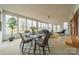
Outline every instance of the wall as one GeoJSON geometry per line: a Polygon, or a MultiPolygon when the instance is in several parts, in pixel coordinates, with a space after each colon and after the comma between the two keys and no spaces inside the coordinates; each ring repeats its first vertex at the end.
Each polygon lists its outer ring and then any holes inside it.
{"type": "Polygon", "coordinates": [[[79,15],[78,17],[79,11],[78,12],[79,5],[76,5],[73,11],[72,12],[71,16],[70,17],[70,33],[75,35],[79,35],[79,15]],[[71,28],[73,27],[74,29],[71,28]],[[77,13],[76,14],[76,12],[77,12],[77,13]],[[72,24],[73,22],[73,25],[72,24]],[[74,26],[75,26],[75,27],[74,28],[74,26]]]}
{"type": "MultiPolygon", "coordinates": [[[[0,46],[2,42],[2,28],[0,31],[0,46]]],[[[0,12],[0,23],[1,21],[1,10],[0,12]]],[[[2,27],[1,23],[0,26],[1,27],[2,27]]]]}
{"type": "Polygon", "coordinates": [[[72,18],[71,21],[71,35],[78,35],[78,9],[72,18]]]}
{"type": "Polygon", "coordinates": [[[78,37],[79,35],[79,8],[78,10],[78,37]]]}

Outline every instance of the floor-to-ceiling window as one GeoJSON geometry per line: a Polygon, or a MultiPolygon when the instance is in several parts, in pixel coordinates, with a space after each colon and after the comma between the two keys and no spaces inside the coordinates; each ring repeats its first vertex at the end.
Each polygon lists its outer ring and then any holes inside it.
{"type": "Polygon", "coordinates": [[[46,23],[42,22],[38,22],[38,30],[42,30],[45,29],[51,31],[52,29],[52,24],[49,24],[49,25],[46,23]]]}
{"type": "Polygon", "coordinates": [[[41,22],[41,29],[43,30],[44,29],[48,29],[48,27],[47,23],[41,22]]]}
{"type": "Polygon", "coordinates": [[[37,27],[37,22],[33,20],[33,27],[37,27]]]}
{"type": "Polygon", "coordinates": [[[69,32],[68,25],[69,27],[68,22],[64,22],[64,25],[63,25],[65,32],[65,34],[69,34],[69,32]]]}
{"type": "MultiPolygon", "coordinates": [[[[27,20],[27,30],[31,30],[32,24],[32,20],[28,19],[27,20]]],[[[35,25],[34,24],[34,26],[35,26],[35,25]]]]}
{"type": "Polygon", "coordinates": [[[43,29],[45,29],[45,23],[41,23],[43,24],[43,29]]]}
{"type": "Polygon", "coordinates": [[[0,32],[2,28],[2,24],[1,15],[1,11],[0,14],[0,32]]]}
{"type": "Polygon", "coordinates": [[[26,29],[26,19],[23,18],[19,18],[18,22],[19,26],[19,32],[24,32],[26,29]]]}
{"type": "Polygon", "coordinates": [[[2,23],[1,14],[1,10],[0,13],[0,45],[2,41],[2,23]]]}
{"type": "Polygon", "coordinates": [[[38,22],[38,31],[42,30],[42,27],[41,22],[38,22]]]}
{"type": "Polygon", "coordinates": [[[64,22],[64,29],[67,30],[68,28],[68,22],[64,22]]]}
{"type": "Polygon", "coordinates": [[[57,25],[57,32],[60,32],[61,30],[60,25],[57,25]]]}
{"type": "Polygon", "coordinates": [[[14,35],[18,33],[17,28],[17,17],[15,16],[10,15],[6,14],[5,15],[5,19],[3,21],[4,24],[2,25],[4,26],[3,29],[3,37],[4,35],[3,40],[8,40],[11,35],[11,31],[12,31],[10,27],[9,28],[8,20],[13,17],[14,18],[16,19],[16,25],[14,29],[13,30],[13,36],[16,36],[14,35]]]}
{"type": "Polygon", "coordinates": [[[52,29],[52,24],[48,24],[49,29],[48,29],[51,33],[52,29]]]}
{"type": "Polygon", "coordinates": [[[19,31],[20,32],[23,33],[26,29],[31,31],[31,28],[32,26],[38,28],[38,32],[39,30],[48,29],[52,30],[52,26],[50,24],[48,27],[48,23],[42,21],[38,21],[33,19],[28,18],[27,20],[27,17],[23,16],[20,15],[20,16],[17,14],[9,12],[4,12],[4,19],[3,17],[4,22],[3,20],[4,25],[2,26],[4,26],[3,29],[3,36],[5,36],[4,40],[9,38],[11,35],[11,29],[9,27],[8,22],[9,18],[14,17],[16,19],[16,23],[17,23],[14,29],[13,28],[13,33],[14,37],[18,36],[19,38],[19,35],[17,35],[19,31]],[[6,39],[6,37],[7,37],[7,38],[6,39]]]}
{"type": "Polygon", "coordinates": [[[33,20],[32,22],[34,28],[35,26],[35,31],[37,34],[38,30],[37,26],[38,27],[37,21],[33,20]]]}
{"type": "Polygon", "coordinates": [[[41,29],[43,30],[44,29],[44,25],[42,21],[41,23],[41,29]]]}
{"type": "Polygon", "coordinates": [[[59,25],[53,25],[53,32],[60,32],[61,30],[61,26],[59,25]]]}
{"type": "Polygon", "coordinates": [[[47,23],[44,23],[44,29],[48,30],[48,26],[47,23]]]}
{"type": "MultiPolygon", "coordinates": [[[[5,34],[7,35],[11,34],[11,29],[9,28],[8,21],[11,17],[14,17],[16,20],[17,21],[17,17],[9,15],[6,15],[6,19],[5,24],[6,22],[5,27],[5,34]]],[[[13,34],[17,33],[17,24],[13,30],[13,34]]],[[[16,22],[16,23],[17,23],[18,22],[16,22]]]]}

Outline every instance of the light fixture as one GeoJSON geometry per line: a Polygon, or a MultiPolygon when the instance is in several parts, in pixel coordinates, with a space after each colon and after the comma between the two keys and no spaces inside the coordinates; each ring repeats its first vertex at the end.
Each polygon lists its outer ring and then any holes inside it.
{"type": "Polygon", "coordinates": [[[47,16],[49,20],[50,17],[51,16],[47,16]]]}

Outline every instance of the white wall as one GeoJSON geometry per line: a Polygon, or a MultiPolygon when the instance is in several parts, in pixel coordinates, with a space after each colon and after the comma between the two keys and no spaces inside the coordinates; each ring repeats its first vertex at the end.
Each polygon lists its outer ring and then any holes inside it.
{"type": "Polygon", "coordinates": [[[2,32],[0,30],[0,46],[2,42],[2,32]]]}
{"type": "MultiPolygon", "coordinates": [[[[0,31],[0,46],[2,41],[2,31],[0,31]]],[[[1,21],[1,13],[0,13],[0,21],[1,21]]],[[[1,12],[1,11],[0,11],[1,12]]]]}

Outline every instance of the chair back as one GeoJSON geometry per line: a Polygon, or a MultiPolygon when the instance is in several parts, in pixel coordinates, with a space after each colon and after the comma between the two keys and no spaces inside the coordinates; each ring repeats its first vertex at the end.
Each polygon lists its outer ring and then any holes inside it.
{"type": "Polygon", "coordinates": [[[50,37],[50,35],[46,35],[42,43],[43,46],[44,44],[44,46],[48,44],[48,41],[50,37]]]}
{"type": "Polygon", "coordinates": [[[25,41],[21,33],[19,33],[23,42],[25,41]]]}
{"type": "Polygon", "coordinates": [[[65,33],[65,30],[62,30],[62,33],[65,33]]]}
{"type": "Polygon", "coordinates": [[[47,30],[43,30],[43,33],[46,35],[50,34],[49,33],[49,31],[47,30]]]}

